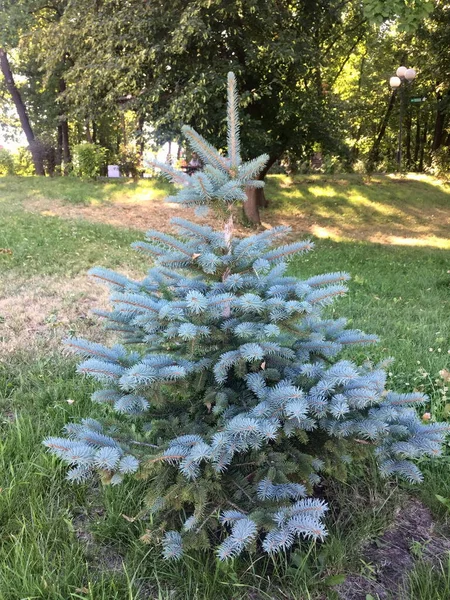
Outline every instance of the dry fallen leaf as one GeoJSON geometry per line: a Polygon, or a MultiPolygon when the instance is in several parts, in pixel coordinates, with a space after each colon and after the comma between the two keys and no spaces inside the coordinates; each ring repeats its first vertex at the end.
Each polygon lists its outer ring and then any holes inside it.
{"type": "Polygon", "coordinates": [[[126,521],[131,522],[133,522],[137,519],[134,517],[130,517],[124,514],[121,514],[121,515],[126,521]]]}
{"type": "Polygon", "coordinates": [[[445,369],[441,369],[443,370],[439,371],[439,374],[445,382],[449,382],[450,380],[450,371],[449,371],[445,369]]]}

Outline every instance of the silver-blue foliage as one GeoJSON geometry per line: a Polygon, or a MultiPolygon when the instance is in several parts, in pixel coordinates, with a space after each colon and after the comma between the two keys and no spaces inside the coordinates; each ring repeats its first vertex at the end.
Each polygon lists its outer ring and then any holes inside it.
{"type": "MultiPolygon", "coordinates": [[[[416,483],[423,478],[414,460],[438,455],[449,427],[441,423],[423,424],[414,407],[428,399],[420,393],[400,394],[385,391],[386,377],[383,365],[359,364],[338,356],[345,347],[376,342],[378,338],[347,328],[345,319],[325,319],[322,310],[346,292],[347,273],[335,272],[300,280],[288,274],[288,261],[312,249],[310,241],[277,242],[289,234],[288,228],[278,227],[243,238],[232,237],[232,221],[220,231],[175,217],[176,236],[149,230],[146,241],[135,242],[134,247],[152,258],[152,266],[141,282],[98,267],[90,271],[93,277],[111,288],[112,311],[97,311],[109,329],[120,333],[124,344],[138,344],[138,352],[117,344],[111,348],[76,338],[66,340],[67,348],[85,358],[77,370],[105,385],[91,397],[117,417],[114,426],[106,428],[94,419],[67,425],[64,438],[49,438],[43,443],[69,466],[68,479],[80,483],[100,471],[104,480],[114,484],[140,469],[140,477],[150,477],[147,501],[155,526],[174,527],[162,536],[164,557],[178,560],[186,548],[210,545],[220,527],[228,534],[217,547],[217,556],[223,560],[255,548],[258,536],[262,536],[262,547],[268,554],[286,550],[303,538],[322,539],[327,535],[323,520],[327,507],[323,501],[309,497],[321,474],[343,469],[364,449],[374,448],[383,476],[399,476],[416,483]]],[[[168,165],[157,165],[170,180],[182,187],[172,200],[184,206],[221,205],[231,215],[233,204],[246,200],[245,188],[264,184],[256,179],[267,162],[266,155],[247,162],[241,158],[235,77],[228,75],[228,156],[221,154],[189,126],[183,132],[206,166],[192,178],[168,165]]]]}

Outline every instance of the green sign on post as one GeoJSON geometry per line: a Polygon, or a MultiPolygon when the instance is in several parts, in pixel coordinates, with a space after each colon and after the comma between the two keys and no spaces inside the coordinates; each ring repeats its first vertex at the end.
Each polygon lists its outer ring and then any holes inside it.
{"type": "Polygon", "coordinates": [[[427,98],[425,96],[421,96],[419,97],[411,97],[410,99],[410,103],[421,103],[425,101],[426,101],[427,98]]]}

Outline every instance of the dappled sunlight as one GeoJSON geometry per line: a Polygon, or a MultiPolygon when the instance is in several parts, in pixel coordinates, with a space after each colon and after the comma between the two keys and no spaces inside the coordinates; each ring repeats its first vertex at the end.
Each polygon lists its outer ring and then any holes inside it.
{"type": "Polygon", "coordinates": [[[428,175],[416,174],[405,176],[379,174],[369,177],[354,175],[297,176],[289,186],[286,179],[271,178],[270,190],[276,199],[272,210],[264,212],[264,220],[276,224],[285,224],[301,234],[309,233],[319,238],[327,238],[336,241],[361,241],[387,245],[426,247],[441,249],[450,249],[450,186],[428,175]],[[305,198],[300,200],[295,195],[298,189],[304,190],[305,198]],[[278,190],[274,189],[277,182],[278,190]]]}
{"type": "Polygon", "coordinates": [[[311,232],[315,237],[323,239],[331,239],[334,241],[347,241],[344,235],[344,238],[341,233],[336,228],[319,226],[320,225],[312,225],[310,229],[311,232]]]}
{"type": "Polygon", "coordinates": [[[272,180],[276,181],[277,184],[282,188],[284,188],[289,187],[293,185],[293,180],[291,176],[280,174],[278,174],[271,177],[272,180]]]}
{"type": "Polygon", "coordinates": [[[308,192],[314,196],[318,198],[322,197],[326,197],[333,198],[337,196],[336,191],[333,187],[329,186],[322,186],[314,185],[312,186],[308,186],[308,192]]]}
{"type": "MultiPolygon", "coordinates": [[[[376,175],[370,178],[355,174],[351,175],[314,175],[290,177],[283,174],[268,177],[266,193],[270,207],[262,212],[262,220],[271,226],[283,224],[291,227],[295,236],[312,235],[337,241],[361,241],[388,245],[450,249],[450,186],[428,175],[412,174],[405,177],[394,175],[376,175]]],[[[44,180],[37,178],[1,178],[0,183],[0,198],[3,212],[25,210],[49,218],[83,219],[88,221],[145,230],[151,227],[164,231],[171,231],[170,218],[180,212],[179,205],[163,201],[174,188],[160,180],[86,182],[72,179],[44,180]]],[[[185,210],[186,217],[215,227],[215,221],[210,217],[205,219],[197,218],[191,210],[185,210]]],[[[242,235],[248,235],[250,231],[237,222],[236,231],[242,235]]]]}
{"type": "Polygon", "coordinates": [[[425,183],[432,186],[439,188],[442,192],[450,195],[450,182],[433,176],[427,175],[423,173],[408,173],[407,175],[403,176],[396,174],[389,174],[385,176],[387,179],[399,182],[404,181],[415,181],[425,183]]]}
{"type": "MultiPolygon", "coordinates": [[[[391,235],[379,232],[365,236],[361,236],[359,240],[378,244],[389,245],[395,245],[417,247],[428,247],[440,249],[450,249],[450,239],[441,238],[433,235],[422,235],[418,237],[404,237],[397,235],[391,235]]],[[[345,231],[335,227],[327,227],[316,225],[311,225],[310,232],[316,237],[322,239],[330,239],[337,242],[346,242],[355,241],[355,237],[350,235],[345,231]]]]}
{"type": "Polygon", "coordinates": [[[440,238],[432,235],[428,236],[412,237],[405,237],[380,234],[375,234],[369,238],[369,242],[393,245],[409,246],[418,247],[430,247],[442,249],[450,249],[450,239],[440,238]]]}
{"type": "Polygon", "coordinates": [[[371,210],[386,216],[397,216],[401,217],[403,213],[396,207],[391,206],[380,201],[376,202],[371,200],[365,196],[358,192],[351,190],[348,194],[348,201],[352,204],[359,206],[370,208],[371,210]]]}

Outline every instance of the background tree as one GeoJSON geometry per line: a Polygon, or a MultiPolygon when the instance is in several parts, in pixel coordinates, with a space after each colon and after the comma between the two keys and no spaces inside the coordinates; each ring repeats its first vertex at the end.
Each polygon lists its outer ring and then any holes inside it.
{"type": "MultiPolygon", "coordinates": [[[[445,3],[438,1],[377,0],[319,1],[313,5],[308,1],[263,0],[216,2],[196,0],[187,4],[177,0],[167,5],[130,0],[104,0],[96,2],[85,0],[8,0],[0,7],[6,24],[2,38],[7,48],[14,49],[15,67],[28,83],[20,89],[33,129],[55,148],[56,161],[70,162],[70,146],[84,140],[108,147],[108,160],[119,160],[129,139],[136,139],[142,155],[145,124],[151,127],[154,142],[183,141],[176,133],[186,121],[215,142],[218,147],[224,147],[226,135],[219,90],[224,75],[231,67],[236,73],[243,93],[241,103],[244,128],[243,150],[245,158],[252,152],[266,152],[270,158],[262,179],[271,165],[281,159],[293,167],[300,161],[309,162],[313,149],[338,157],[347,164],[370,158],[376,168],[389,168],[395,155],[399,104],[386,85],[389,77],[402,61],[416,67],[424,66],[419,77],[421,87],[436,95],[436,106],[405,110],[405,155],[410,168],[420,168],[430,161],[431,153],[446,141],[448,95],[446,88],[446,34],[441,35],[449,21],[445,3]]],[[[263,188],[250,191],[246,208],[249,219],[259,222],[258,206],[265,204],[263,188]]]]}
{"type": "Polygon", "coordinates": [[[24,135],[25,135],[31,151],[36,172],[37,175],[44,175],[43,156],[31,125],[27,109],[23,101],[22,97],[14,79],[7,53],[4,49],[0,47],[0,67],[3,75],[6,88],[11,96],[19,118],[24,135]]]}

